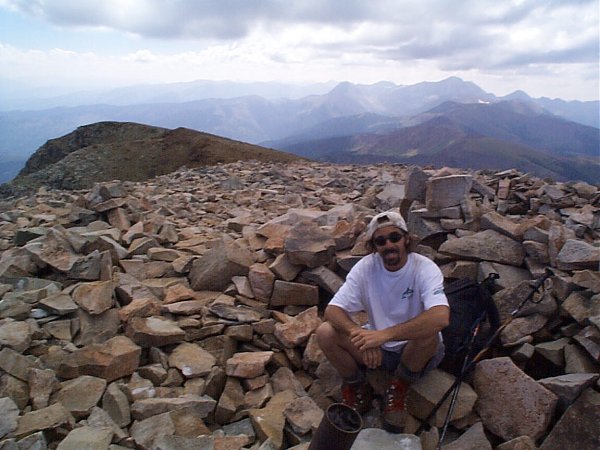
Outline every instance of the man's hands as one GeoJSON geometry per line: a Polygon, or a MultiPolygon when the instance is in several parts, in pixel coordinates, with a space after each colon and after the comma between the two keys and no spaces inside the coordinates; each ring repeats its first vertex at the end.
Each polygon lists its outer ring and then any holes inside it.
{"type": "Polygon", "coordinates": [[[369,330],[361,328],[356,328],[350,331],[350,339],[352,343],[361,353],[364,362],[367,367],[373,369],[379,367],[382,362],[382,356],[381,345],[389,340],[383,330],[378,331],[374,330],[369,330]]]}

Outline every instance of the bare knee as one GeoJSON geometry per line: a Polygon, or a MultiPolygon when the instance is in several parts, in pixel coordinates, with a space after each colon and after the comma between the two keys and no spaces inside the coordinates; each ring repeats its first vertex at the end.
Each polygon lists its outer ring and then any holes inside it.
{"type": "Polygon", "coordinates": [[[338,333],[336,329],[328,322],[324,322],[316,329],[316,335],[317,341],[321,349],[330,346],[338,340],[336,338],[338,333]]]}
{"type": "Polygon", "coordinates": [[[412,340],[407,343],[402,355],[402,362],[408,369],[414,372],[417,372],[421,370],[437,352],[440,344],[439,338],[437,334],[428,337],[416,340],[412,340]]]}
{"type": "Polygon", "coordinates": [[[416,350],[421,351],[425,351],[430,350],[435,353],[439,344],[439,337],[437,333],[427,337],[423,338],[409,341],[408,344],[416,350]]]}

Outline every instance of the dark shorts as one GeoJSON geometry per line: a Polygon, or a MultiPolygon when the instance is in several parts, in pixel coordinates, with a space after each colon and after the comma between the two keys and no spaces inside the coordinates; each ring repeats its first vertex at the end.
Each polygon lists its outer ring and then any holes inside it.
{"type": "Polygon", "coordinates": [[[390,372],[392,372],[411,382],[415,382],[421,378],[427,373],[437,367],[443,360],[445,352],[445,348],[443,342],[440,340],[436,354],[432,357],[424,368],[419,372],[413,372],[407,369],[401,362],[402,353],[405,347],[404,345],[398,352],[390,351],[383,349],[383,358],[381,367],[390,372]]]}

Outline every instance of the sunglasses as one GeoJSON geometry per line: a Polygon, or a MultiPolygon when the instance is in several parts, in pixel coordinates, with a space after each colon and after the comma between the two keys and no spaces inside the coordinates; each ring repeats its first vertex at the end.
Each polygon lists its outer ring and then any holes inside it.
{"type": "Polygon", "coordinates": [[[400,241],[404,236],[404,235],[398,232],[393,232],[386,236],[379,236],[373,239],[373,242],[375,245],[380,247],[385,245],[388,240],[392,243],[396,243],[400,241]]]}

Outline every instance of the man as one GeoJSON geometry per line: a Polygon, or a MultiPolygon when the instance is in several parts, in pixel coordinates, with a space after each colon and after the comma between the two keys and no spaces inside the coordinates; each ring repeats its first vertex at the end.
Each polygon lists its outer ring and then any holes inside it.
{"type": "Polygon", "coordinates": [[[324,313],[325,322],[317,329],[317,339],[325,355],[343,378],[342,395],[344,402],[361,413],[365,412],[371,407],[372,390],[366,379],[366,369],[384,368],[393,374],[393,379],[384,396],[383,423],[389,431],[400,431],[405,419],[404,402],[408,384],[417,380],[440,363],[445,353],[440,332],[449,323],[449,309],[443,286],[443,275],[435,263],[424,256],[409,251],[410,238],[405,221],[399,213],[388,211],[375,216],[367,226],[366,237],[373,252],[360,260],[349,272],[345,282],[330,302],[324,313]],[[369,323],[363,328],[353,321],[349,315],[361,311],[366,311],[369,323]]]}

